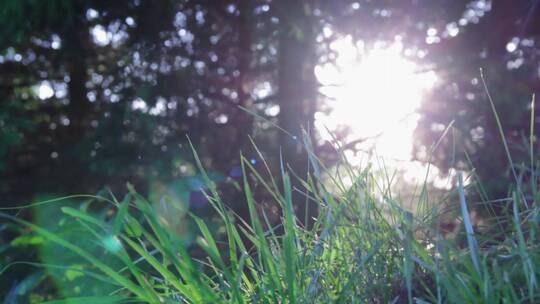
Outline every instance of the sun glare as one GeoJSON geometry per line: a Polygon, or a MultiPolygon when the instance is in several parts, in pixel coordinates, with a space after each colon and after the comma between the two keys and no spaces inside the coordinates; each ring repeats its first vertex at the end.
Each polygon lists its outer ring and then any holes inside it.
{"type": "Polygon", "coordinates": [[[407,160],[411,159],[412,135],[418,120],[418,116],[415,112],[422,100],[424,93],[432,87],[438,79],[433,71],[419,73],[417,64],[403,56],[403,46],[399,41],[389,45],[378,45],[369,50],[365,50],[362,44],[354,44],[349,37],[333,43],[332,48],[338,55],[335,63],[317,66],[315,70],[316,76],[322,85],[320,92],[330,98],[327,104],[329,109],[328,113],[316,112],[316,125],[324,136],[326,127],[332,131],[341,128],[349,128],[349,134],[345,141],[361,141],[359,148],[364,151],[373,149],[377,155],[389,159],[407,160]]]}

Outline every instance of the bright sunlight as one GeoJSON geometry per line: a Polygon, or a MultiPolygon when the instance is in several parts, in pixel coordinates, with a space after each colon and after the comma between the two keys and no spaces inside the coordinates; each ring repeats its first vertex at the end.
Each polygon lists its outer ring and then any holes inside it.
{"type": "Polygon", "coordinates": [[[350,129],[345,142],[358,141],[357,147],[362,151],[370,151],[376,147],[377,156],[398,160],[410,160],[412,145],[412,135],[417,123],[418,116],[415,112],[420,104],[423,94],[435,84],[437,77],[433,71],[425,72],[418,71],[418,66],[404,55],[423,57],[422,51],[404,50],[403,44],[397,41],[389,45],[380,43],[369,49],[361,43],[354,44],[351,38],[347,37],[334,42],[331,47],[337,56],[335,64],[328,63],[316,67],[315,73],[322,86],[320,92],[328,97],[328,113],[316,112],[316,124],[326,140],[326,128],[333,131],[345,128],[350,129]]]}

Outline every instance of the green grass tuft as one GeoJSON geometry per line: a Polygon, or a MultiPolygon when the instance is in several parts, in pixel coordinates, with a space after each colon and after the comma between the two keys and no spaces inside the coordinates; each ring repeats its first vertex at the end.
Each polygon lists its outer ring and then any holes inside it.
{"type": "MultiPolygon", "coordinates": [[[[60,207],[66,218],[77,222],[87,242],[93,242],[100,250],[90,252],[66,239],[59,230],[47,229],[5,213],[0,213],[1,218],[27,228],[44,242],[63,248],[81,258],[77,265],[34,265],[46,269],[73,268],[77,275],[109,285],[115,291],[91,296],[57,300],[48,303],[114,303],[137,302],[160,303],[504,303],[533,303],[540,299],[538,280],[540,265],[540,251],[538,239],[539,207],[537,198],[524,202],[522,192],[515,192],[508,202],[509,212],[486,220],[495,223],[486,229],[476,229],[470,214],[466,194],[477,186],[464,187],[460,174],[456,204],[460,210],[461,229],[454,235],[442,235],[437,225],[444,215],[439,208],[430,209],[426,206],[412,214],[391,192],[388,177],[384,185],[371,169],[357,169],[346,167],[347,180],[353,180],[352,186],[348,186],[343,175],[331,172],[312,153],[309,160],[317,170],[304,184],[310,199],[318,205],[318,216],[311,228],[304,228],[294,212],[291,177],[284,169],[279,177],[266,178],[242,157],[242,167],[244,171],[243,190],[250,216],[248,224],[231,212],[199,162],[199,169],[207,184],[207,197],[220,220],[220,229],[213,229],[201,218],[191,215],[198,228],[195,248],[187,244],[148,200],[129,187],[129,194],[120,202],[113,198],[108,200],[111,217],[98,216],[87,208],[60,207]],[[253,189],[254,182],[264,188],[280,207],[281,221],[272,224],[260,211],[253,189]]],[[[16,262],[3,268],[0,275],[20,263],[16,262]]],[[[512,189],[524,189],[519,185],[513,185],[512,189]]]]}

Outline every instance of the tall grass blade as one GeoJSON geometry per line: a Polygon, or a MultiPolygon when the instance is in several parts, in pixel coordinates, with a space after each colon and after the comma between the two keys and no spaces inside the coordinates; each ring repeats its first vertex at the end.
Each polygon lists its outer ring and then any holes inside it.
{"type": "Polygon", "coordinates": [[[458,188],[460,205],[468,243],[469,248],[472,261],[476,270],[480,275],[480,266],[478,256],[478,247],[474,232],[473,226],[468,209],[465,197],[462,174],[460,171],[458,174],[458,188]]]}

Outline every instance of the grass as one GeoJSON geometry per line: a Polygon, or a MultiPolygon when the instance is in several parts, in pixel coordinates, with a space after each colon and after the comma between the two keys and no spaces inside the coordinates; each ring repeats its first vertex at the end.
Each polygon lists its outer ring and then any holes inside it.
{"type": "MultiPolygon", "coordinates": [[[[163,215],[158,213],[152,204],[130,187],[129,193],[121,202],[114,198],[94,197],[94,201],[107,204],[107,215],[100,215],[87,208],[61,207],[62,214],[79,225],[87,243],[93,244],[98,250],[89,250],[65,238],[59,230],[44,228],[6,213],[0,213],[0,217],[26,228],[35,236],[78,257],[77,267],[68,269],[89,280],[99,281],[105,292],[82,297],[54,300],[48,303],[117,303],[130,302],[167,303],[481,303],[532,303],[540,301],[540,292],[537,279],[540,267],[540,252],[538,236],[539,210],[537,199],[525,203],[517,191],[507,203],[509,212],[492,219],[498,223],[482,233],[475,230],[470,214],[471,205],[466,199],[466,190],[460,176],[457,188],[462,229],[453,237],[443,235],[438,227],[442,214],[437,207],[421,208],[414,214],[408,211],[392,196],[390,184],[381,183],[370,169],[356,170],[346,166],[347,178],[354,181],[352,186],[346,186],[343,175],[331,174],[312,154],[311,161],[317,168],[317,173],[304,182],[306,193],[318,205],[319,215],[311,229],[304,228],[294,213],[291,178],[284,169],[276,180],[271,175],[256,171],[250,162],[242,158],[244,177],[242,185],[250,216],[247,222],[234,216],[220,196],[217,186],[208,177],[199,162],[199,170],[206,179],[208,199],[219,217],[223,233],[212,228],[203,220],[192,214],[192,218],[198,227],[197,246],[204,252],[197,254],[179,238],[163,215]],[[254,184],[264,188],[281,208],[280,223],[270,223],[265,215],[258,212],[256,197],[252,190],[254,184]],[[330,180],[333,191],[329,191],[326,179],[330,180]]],[[[1,272],[6,273],[15,263],[4,267],[1,272]]],[[[49,270],[52,265],[40,265],[49,270]]]]}

